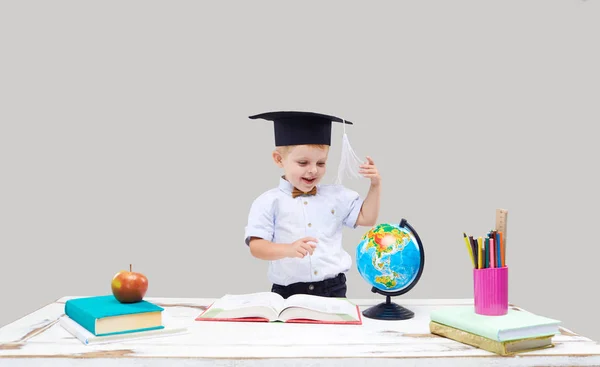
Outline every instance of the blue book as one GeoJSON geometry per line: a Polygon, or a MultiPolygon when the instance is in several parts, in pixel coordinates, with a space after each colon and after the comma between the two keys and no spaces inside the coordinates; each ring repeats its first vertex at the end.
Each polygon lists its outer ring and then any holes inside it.
{"type": "Polygon", "coordinates": [[[165,328],[162,324],[162,314],[163,308],[150,302],[143,300],[139,302],[131,303],[121,303],[112,295],[97,296],[71,299],[65,303],[65,314],[80,325],[96,336],[101,336],[159,329],[165,328]]]}

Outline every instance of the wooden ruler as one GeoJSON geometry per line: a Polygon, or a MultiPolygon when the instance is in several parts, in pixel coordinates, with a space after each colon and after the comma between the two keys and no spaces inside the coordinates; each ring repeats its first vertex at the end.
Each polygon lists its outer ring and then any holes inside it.
{"type": "Polygon", "coordinates": [[[503,259],[506,259],[507,227],[507,220],[508,210],[499,208],[496,211],[496,215],[495,230],[502,233],[502,241],[501,250],[502,254],[501,255],[503,259]]]}

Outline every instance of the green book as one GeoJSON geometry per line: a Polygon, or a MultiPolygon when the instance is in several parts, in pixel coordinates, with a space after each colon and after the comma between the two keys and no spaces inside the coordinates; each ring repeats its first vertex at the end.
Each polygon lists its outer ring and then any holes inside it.
{"type": "Polygon", "coordinates": [[[162,324],[162,314],[163,308],[150,302],[143,300],[139,302],[131,303],[121,303],[112,295],[107,295],[70,299],[65,304],[65,314],[80,325],[96,336],[111,335],[116,334],[151,330],[165,328],[162,324]]]}
{"type": "Polygon", "coordinates": [[[524,311],[519,311],[509,308],[506,315],[498,316],[488,316],[476,314],[473,306],[456,306],[452,307],[445,307],[434,310],[430,314],[431,321],[461,330],[493,340],[501,342],[505,341],[539,337],[558,334],[560,321],[524,311]]]}

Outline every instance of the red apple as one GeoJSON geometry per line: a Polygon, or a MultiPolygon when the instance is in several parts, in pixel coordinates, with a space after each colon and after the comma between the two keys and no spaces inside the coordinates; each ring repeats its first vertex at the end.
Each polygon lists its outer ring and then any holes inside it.
{"type": "Polygon", "coordinates": [[[140,273],[132,272],[130,263],[130,270],[126,271],[124,270],[117,273],[113,278],[111,283],[112,293],[119,302],[124,303],[132,303],[141,301],[145,295],[148,288],[148,281],[146,276],[140,273]]]}

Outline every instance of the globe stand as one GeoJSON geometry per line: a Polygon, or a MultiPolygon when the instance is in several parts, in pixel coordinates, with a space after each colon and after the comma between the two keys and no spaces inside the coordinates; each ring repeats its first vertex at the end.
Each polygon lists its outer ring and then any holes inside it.
{"type": "Polygon", "coordinates": [[[391,301],[391,297],[400,295],[405,293],[412,289],[419,280],[423,270],[424,264],[424,253],[422,243],[417,233],[411,225],[403,218],[399,225],[402,228],[407,228],[414,235],[422,255],[419,270],[417,275],[413,282],[406,288],[395,292],[389,292],[381,290],[375,287],[372,288],[372,292],[386,296],[386,301],[371,307],[362,312],[363,316],[373,319],[393,321],[394,320],[406,320],[414,317],[414,312],[406,308],[391,301]]]}
{"type": "MultiPolygon", "coordinates": [[[[391,301],[391,296],[386,294],[386,302],[376,305],[364,310],[362,314],[366,317],[373,319],[386,320],[403,320],[410,319],[414,317],[414,312],[410,310],[391,301]]],[[[375,288],[373,288],[372,292],[383,293],[375,288]]]]}

